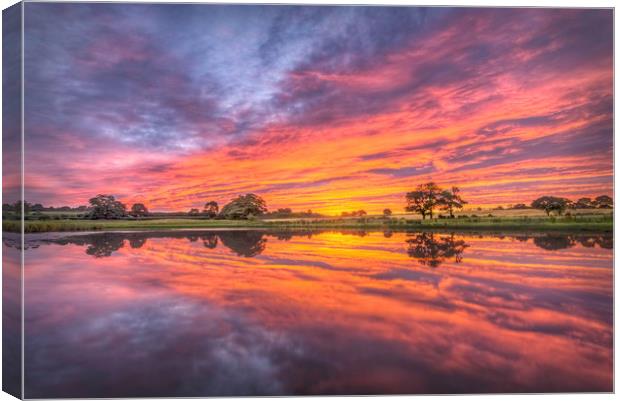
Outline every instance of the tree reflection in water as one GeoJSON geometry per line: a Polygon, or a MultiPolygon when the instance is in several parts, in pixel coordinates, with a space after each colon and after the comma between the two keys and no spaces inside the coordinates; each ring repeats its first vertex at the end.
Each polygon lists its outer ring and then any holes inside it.
{"type": "MultiPolygon", "coordinates": [[[[611,234],[587,235],[582,235],[578,234],[568,235],[562,234],[551,233],[540,236],[533,236],[533,243],[540,248],[547,250],[557,250],[570,248],[576,246],[578,242],[582,246],[588,248],[592,248],[598,245],[600,248],[607,249],[613,249],[613,237],[611,234]]],[[[527,241],[529,237],[525,237],[527,241]]]]}
{"type": "Polygon", "coordinates": [[[98,258],[111,256],[113,252],[117,251],[124,246],[124,239],[123,237],[113,233],[107,233],[99,235],[93,237],[86,251],[86,253],[93,256],[98,258]]]}
{"type": "Polygon", "coordinates": [[[231,231],[227,232],[222,232],[218,234],[220,239],[223,244],[234,252],[239,256],[250,257],[256,256],[264,251],[267,241],[264,237],[263,233],[259,231],[231,231]]]}
{"type": "Polygon", "coordinates": [[[218,239],[217,235],[213,234],[208,234],[201,237],[203,241],[204,247],[210,249],[214,249],[217,247],[218,243],[218,239]]]}
{"type": "Polygon", "coordinates": [[[425,232],[425,233],[416,234],[406,240],[408,247],[407,252],[409,256],[418,260],[420,264],[435,268],[447,260],[453,258],[456,263],[462,262],[462,254],[468,246],[464,240],[455,239],[454,233],[446,236],[437,234],[425,232]]]}
{"type": "MultiPolygon", "coordinates": [[[[60,238],[26,241],[25,249],[38,247],[41,243],[53,243],[61,245],[73,244],[87,247],[86,253],[98,258],[110,256],[124,246],[127,240],[131,249],[142,248],[150,238],[171,238],[186,239],[192,242],[202,241],[205,248],[214,249],[221,243],[239,256],[252,257],[259,255],[265,250],[268,236],[283,241],[287,241],[293,238],[302,236],[310,238],[322,231],[301,230],[263,231],[257,230],[237,230],[233,231],[163,232],[100,233],[94,234],[72,235],[60,238]]],[[[469,245],[462,239],[457,239],[454,233],[444,234],[433,232],[407,233],[407,255],[418,260],[421,264],[432,267],[436,267],[451,258],[457,263],[461,262],[463,252],[469,245]]],[[[539,235],[531,235],[521,234],[508,237],[520,242],[527,242],[533,239],[533,244],[542,249],[553,251],[570,248],[578,245],[588,248],[599,247],[605,249],[613,249],[613,237],[611,233],[585,234],[546,233],[539,235]]],[[[340,234],[364,237],[370,233],[364,230],[344,230],[340,234]]],[[[4,244],[13,248],[22,248],[18,241],[3,239],[4,244]]],[[[387,241],[394,235],[390,229],[381,233],[387,241]]],[[[504,238],[504,235],[494,234],[495,237],[504,238]]]]}

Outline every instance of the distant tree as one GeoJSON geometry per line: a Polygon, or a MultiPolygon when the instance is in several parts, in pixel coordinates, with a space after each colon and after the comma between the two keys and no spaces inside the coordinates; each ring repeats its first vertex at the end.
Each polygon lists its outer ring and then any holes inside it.
{"type": "Polygon", "coordinates": [[[239,196],[223,207],[220,213],[224,218],[233,219],[249,219],[263,214],[267,212],[266,202],[258,195],[250,193],[248,194],[239,196]]]}
{"type": "Polygon", "coordinates": [[[205,204],[203,211],[203,213],[209,217],[209,218],[213,218],[216,217],[219,211],[219,206],[217,202],[213,201],[210,201],[205,204]]]}
{"type": "Polygon", "coordinates": [[[555,212],[560,216],[565,210],[570,202],[568,199],[564,198],[549,196],[543,196],[533,201],[531,205],[533,208],[543,210],[549,215],[553,212],[555,212]]]}
{"type": "Polygon", "coordinates": [[[115,200],[114,196],[110,195],[104,195],[100,194],[90,199],[89,202],[91,206],[90,219],[118,219],[126,216],[126,206],[119,201],[115,200]]]}
{"type": "Polygon", "coordinates": [[[575,202],[572,205],[573,208],[578,209],[588,209],[593,208],[595,207],[593,202],[592,202],[591,198],[584,197],[579,199],[575,202]]]}
{"type": "Polygon", "coordinates": [[[528,206],[522,203],[520,203],[515,205],[514,204],[513,209],[518,210],[524,209],[528,209],[528,206]]]}
{"type": "Polygon", "coordinates": [[[427,214],[432,220],[433,216],[433,209],[438,206],[440,197],[442,190],[433,181],[428,183],[419,185],[416,190],[406,194],[407,205],[405,209],[407,211],[421,214],[424,220],[427,214]]]}
{"type": "Polygon", "coordinates": [[[364,210],[357,210],[359,211],[355,212],[357,217],[363,217],[367,215],[367,212],[364,210]]]}
{"type": "Polygon", "coordinates": [[[43,205],[39,203],[32,205],[31,210],[33,212],[42,212],[44,209],[43,205]]]}
{"type": "Polygon", "coordinates": [[[385,218],[389,218],[392,214],[392,213],[391,209],[387,208],[383,210],[383,215],[385,218]]]}
{"type": "Polygon", "coordinates": [[[439,204],[442,210],[448,211],[451,218],[454,218],[454,213],[453,213],[455,209],[462,209],[467,202],[459,195],[460,191],[457,187],[453,186],[450,191],[446,190],[441,192],[439,200],[439,204]]]}
{"type": "Polygon", "coordinates": [[[140,203],[136,203],[132,205],[130,214],[135,217],[143,217],[148,215],[148,210],[144,204],[140,203]]]}
{"type": "Polygon", "coordinates": [[[188,213],[188,215],[193,216],[198,216],[200,213],[199,209],[195,208],[191,208],[188,213]]]}
{"type": "Polygon", "coordinates": [[[600,196],[599,196],[595,199],[594,203],[597,208],[605,208],[610,209],[608,208],[613,208],[613,200],[610,196],[604,195],[600,196]]]}
{"type": "Polygon", "coordinates": [[[342,213],[341,211],[341,216],[344,217],[349,217],[351,214],[349,212],[343,211],[342,213]]]}

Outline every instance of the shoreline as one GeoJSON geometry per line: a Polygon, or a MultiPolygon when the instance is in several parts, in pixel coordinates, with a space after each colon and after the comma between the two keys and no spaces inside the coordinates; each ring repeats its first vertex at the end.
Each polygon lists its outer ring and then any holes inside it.
{"type": "MultiPolygon", "coordinates": [[[[119,220],[64,220],[42,221],[25,221],[24,234],[51,233],[90,232],[94,233],[105,232],[201,231],[210,230],[221,231],[244,230],[342,230],[397,231],[462,231],[469,232],[478,230],[492,232],[511,231],[523,233],[528,231],[547,232],[613,232],[613,217],[590,217],[588,218],[558,218],[554,219],[512,218],[449,219],[425,220],[386,220],[378,218],[359,220],[306,220],[266,221],[179,219],[119,220]]],[[[19,233],[22,229],[18,221],[3,221],[3,232],[19,233]]]]}

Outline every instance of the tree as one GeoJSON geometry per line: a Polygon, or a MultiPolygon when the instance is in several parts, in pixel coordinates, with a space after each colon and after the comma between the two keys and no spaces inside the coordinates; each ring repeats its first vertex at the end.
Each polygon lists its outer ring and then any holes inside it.
{"type": "Polygon", "coordinates": [[[424,205],[425,198],[423,191],[413,191],[407,193],[406,196],[407,205],[404,209],[408,212],[418,213],[421,214],[423,220],[426,218],[427,211],[424,205]]]}
{"type": "Polygon", "coordinates": [[[591,199],[591,198],[584,197],[579,199],[575,202],[573,203],[573,207],[576,209],[589,209],[594,207],[593,203],[591,199]]]}
{"type": "Polygon", "coordinates": [[[431,220],[433,217],[433,209],[439,204],[441,189],[433,182],[428,183],[419,185],[415,191],[409,192],[406,195],[407,205],[405,209],[406,211],[418,213],[422,215],[423,221],[428,213],[431,220]]]}
{"type": "Polygon", "coordinates": [[[188,215],[193,216],[198,216],[200,213],[199,209],[195,208],[191,208],[188,213],[188,215]]]}
{"type": "Polygon", "coordinates": [[[213,218],[216,217],[219,211],[219,206],[217,202],[213,201],[210,201],[205,204],[203,211],[203,213],[209,217],[209,218],[213,218]]]}
{"type": "Polygon", "coordinates": [[[391,209],[387,208],[383,210],[383,215],[385,218],[389,218],[392,214],[392,213],[391,209]]]}
{"type": "Polygon", "coordinates": [[[446,190],[441,192],[439,200],[439,204],[443,210],[448,211],[451,218],[455,218],[453,213],[455,209],[462,209],[463,205],[467,203],[459,194],[460,190],[456,187],[454,185],[450,191],[446,190]]]}
{"type": "Polygon", "coordinates": [[[90,219],[118,219],[126,216],[126,206],[119,201],[115,200],[114,196],[110,195],[104,195],[100,194],[88,200],[91,206],[90,219]]]}
{"type": "Polygon", "coordinates": [[[610,197],[606,195],[596,197],[594,203],[595,207],[600,208],[605,208],[610,209],[608,208],[613,208],[613,199],[610,197]]]}
{"type": "Polygon", "coordinates": [[[261,215],[267,212],[266,202],[259,196],[251,193],[244,195],[240,195],[222,208],[220,215],[229,219],[247,219],[252,217],[261,215]]]}
{"type": "Polygon", "coordinates": [[[537,209],[544,210],[549,217],[551,212],[555,212],[559,215],[561,215],[570,203],[569,199],[564,198],[549,196],[544,196],[537,199],[532,202],[531,207],[537,209]]]}
{"type": "Polygon", "coordinates": [[[148,210],[144,204],[140,203],[136,203],[132,205],[130,214],[135,217],[143,217],[148,215],[148,210]]]}

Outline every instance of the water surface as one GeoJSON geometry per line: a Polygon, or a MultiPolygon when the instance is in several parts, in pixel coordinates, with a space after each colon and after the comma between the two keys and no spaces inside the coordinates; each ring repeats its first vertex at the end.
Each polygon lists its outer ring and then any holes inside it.
{"type": "Polygon", "coordinates": [[[381,232],[326,232],[202,231],[198,232],[106,233],[61,236],[54,239],[32,236],[27,240],[25,280],[25,397],[91,397],[431,393],[612,391],[612,236],[547,234],[514,236],[381,232]]]}

